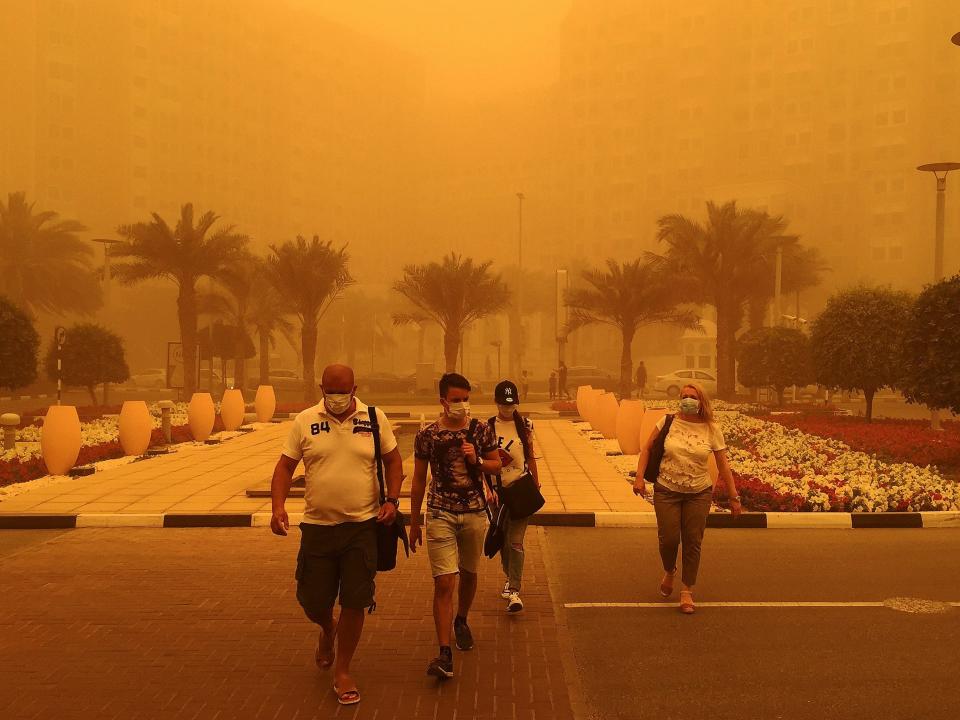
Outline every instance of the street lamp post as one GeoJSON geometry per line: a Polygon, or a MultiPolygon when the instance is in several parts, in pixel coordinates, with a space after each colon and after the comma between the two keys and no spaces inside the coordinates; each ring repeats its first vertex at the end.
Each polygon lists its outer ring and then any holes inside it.
{"type": "MultiPolygon", "coordinates": [[[[934,248],[934,283],[943,280],[943,264],[945,225],[945,205],[946,179],[949,172],[960,168],[960,163],[952,162],[942,162],[925,164],[917,167],[920,172],[932,172],[936,179],[936,214],[934,248]]],[[[938,431],[941,427],[940,422],[940,414],[938,410],[931,409],[931,428],[938,431]]],[[[956,42],[957,36],[953,36],[956,42]]]]}
{"type": "Polygon", "coordinates": [[[523,202],[526,196],[521,192],[517,192],[516,196],[518,200],[518,271],[517,286],[518,344],[516,355],[518,364],[517,373],[522,373],[523,367],[523,353],[524,349],[523,344],[523,271],[523,202]]]}
{"type": "Polygon", "coordinates": [[[120,240],[104,238],[92,238],[91,241],[103,244],[104,248],[103,294],[104,304],[109,305],[111,284],[110,263],[110,247],[123,241],[120,240]]]}

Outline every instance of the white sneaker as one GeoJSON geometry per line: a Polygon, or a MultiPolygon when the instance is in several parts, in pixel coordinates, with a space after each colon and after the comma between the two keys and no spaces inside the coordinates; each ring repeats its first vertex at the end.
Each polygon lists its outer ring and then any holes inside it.
{"type": "Polygon", "coordinates": [[[507,612],[512,613],[516,613],[523,610],[523,603],[518,592],[514,591],[510,592],[508,597],[507,612]]]}
{"type": "Polygon", "coordinates": [[[510,588],[509,581],[506,581],[500,594],[501,598],[506,600],[510,598],[511,594],[510,588]]]}

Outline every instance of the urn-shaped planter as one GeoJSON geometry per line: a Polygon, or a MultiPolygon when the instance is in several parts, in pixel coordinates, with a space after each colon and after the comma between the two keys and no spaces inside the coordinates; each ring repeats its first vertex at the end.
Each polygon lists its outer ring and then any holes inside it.
{"type": "Polygon", "coordinates": [[[65,475],[76,463],[81,446],[81,431],[79,418],[75,406],[49,406],[42,426],[40,443],[42,457],[50,475],[65,475]]]}
{"type": "Polygon", "coordinates": [[[593,425],[595,429],[602,433],[605,439],[614,439],[616,436],[616,420],[619,407],[619,403],[616,397],[613,393],[604,393],[597,399],[593,411],[596,421],[593,425]]]}
{"type": "Polygon", "coordinates": [[[586,414],[586,407],[587,397],[589,393],[593,388],[589,385],[578,386],[575,397],[577,410],[581,418],[585,420],[587,419],[586,414]]]}
{"type": "Polygon", "coordinates": [[[188,422],[191,433],[196,441],[203,442],[211,435],[215,421],[215,406],[210,393],[204,392],[193,393],[188,408],[188,422]]]}
{"type": "Polygon", "coordinates": [[[257,390],[254,404],[258,422],[264,423],[269,422],[272,418],[276,409],[276,399],[274,389],[271,385],[260,385],[257,390]]]}
{"type": "Polygon", "coordinates": [[[119,441],[126,456],[134,455],[138,456],[145,454],[149,445],[153,428],[153,422],[146,403],[142,401],[125,401],[122,406],[119,418],[119,441]]]}
{"type": "Polygon", "coordinates": [[[639,434],[644,441],[654,430],[658,421],[668,413],[663,409],[648,409],[643,414],[640,426],[639,434]]]}
{"type": "Polygon", "coordinates": [[[223,423],[225,431],[233,431],[238,429],[242,425],[245,412],[244,400],[241,389],[234,389],[226,390],[221,401],[221,406],[220,413],[223,423]]]}
{"type": "Polygon", "coordinates": [[[626,455],[634,455],[639,453],[642,443],[647,438],[641,438],[640,433],[645,407],[644,401],[636,400],[625,400],[621,402],[616,421],[616,436],[622,453],[626,455]]]}

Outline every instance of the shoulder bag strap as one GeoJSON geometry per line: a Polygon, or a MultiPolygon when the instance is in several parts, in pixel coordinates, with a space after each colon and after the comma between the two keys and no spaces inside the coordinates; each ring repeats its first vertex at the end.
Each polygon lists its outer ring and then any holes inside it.
{"type": "Polygon", "coordinates": [[[380,428],[377,417],[375,406],[368,406],[368,412],[372,430],[374,445],[376,470],[379,488],[380,500],[381,506],[385,501],[385,495],[384,478],[381,449],[380,428]]]}
{"type": "MultiPolygon", "coordinates": [[[[477,467],[471,467],[468,463],[467,468],[468,473],[472,476],[478,488],[483,503],[483,507],[488,519],[492,522],[493,518],[491,512],[487,503],[482,470],[477,467]]],[[[480,420],[476,418],[472,418],[468,426],[467,433],[467,440],[475,447],[478,459],[481,458],[481,450],[477,438],[477,430],[480,425],[480,420]]]]}
{"type": "MultiPolygon", "coordinates": [[[[492,416],[488,421],[488,424],[491,430],[495,437],[497,437],[496,432],[496,416],[492,416]]],[[[499,472],[496,476],[498,490],[502,489],[502,477],[499,472]]]]}

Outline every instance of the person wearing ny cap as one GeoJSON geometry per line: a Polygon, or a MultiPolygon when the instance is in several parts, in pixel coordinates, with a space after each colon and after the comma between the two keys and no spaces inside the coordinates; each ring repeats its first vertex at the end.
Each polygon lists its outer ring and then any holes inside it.
{"type": "MultiPolygon", "coordinates": [[[[502,469],[496,480],[490,484],[496,487],[509,487],[528,470],[540,487],[536,457],[534,451],[534,435],[532,422],[519,414],[520,395],[517,386],[507,379],[496,386],[494,396],[499,413],[487,421],[496,438],[502,469]]],[[[505,530],[505,541],[500,553],[505,580],[500,596],[507,601],[507,612],[515,613],[524,609],[520,594],[524,564],[524,540],[529,521],[527,517],[520,518],[508,517],[505,530]]]]}

